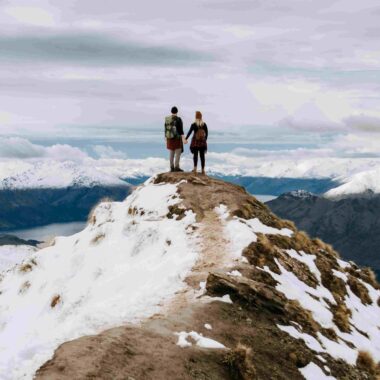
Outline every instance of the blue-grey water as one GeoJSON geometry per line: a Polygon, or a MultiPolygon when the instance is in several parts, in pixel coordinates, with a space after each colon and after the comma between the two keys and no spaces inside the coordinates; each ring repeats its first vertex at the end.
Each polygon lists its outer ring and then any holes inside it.
{"type": "Polygon", "coordinates": [[[277,196],[273,195],[259,195],[253,194],[259,201],[264,203],[277,198],[277,196]]]}
{"type": "Polygon", "coordinates": [[[74,234],[82,230],[86,226],[86,222],[82,221],[77,222],[61,223],[56,223],[30,228],[7,231],[8,234],[11,234],[25,240],[35,240],[42,241],[46,242],[57,236],[69,236],[74,234]]]}

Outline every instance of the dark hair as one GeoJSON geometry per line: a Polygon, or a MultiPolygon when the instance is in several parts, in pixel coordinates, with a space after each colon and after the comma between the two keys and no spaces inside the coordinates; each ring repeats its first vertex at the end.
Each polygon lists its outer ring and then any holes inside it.
{"type": "Polygon", "coordinates": [[[178,113],[178,109],[175,105],[173,108],[172,106],[171,113],[173,114],[177,114],[178,113]]]}

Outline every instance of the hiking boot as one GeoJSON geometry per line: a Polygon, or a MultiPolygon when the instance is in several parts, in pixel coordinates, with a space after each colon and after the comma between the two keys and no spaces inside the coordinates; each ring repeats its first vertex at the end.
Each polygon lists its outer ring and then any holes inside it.
{"type": "Polygon", "coordinates": [[[177,172],[184,172],[184,170],[182,170],[182,169],[178,167],[179,168],[175,168],[174,171],[177,172]]]}
{"type": "Polygon", "coordinates": [[[174,172],[175,170],[175,168],[173,167],[171,167],[170,172],[174,172]]]}
{"type": "Polygon", "coordinates": [[[192,173],[197,174],[197,168],[194,168],[192,171],[192,173]]]}
{"type": "Polygon", "coordinates": [[[205,169],[202,169],[202,175],[206,175],[205,169]]]}

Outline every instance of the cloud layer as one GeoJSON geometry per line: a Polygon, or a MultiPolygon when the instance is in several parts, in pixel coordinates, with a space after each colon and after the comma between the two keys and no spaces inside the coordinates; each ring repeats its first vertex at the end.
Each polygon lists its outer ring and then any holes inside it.
{"type": "MultiPolygon", "coordinates": [[[[380,131],[380,54],[378,50],[380,8],[377,0],[350,1],[330,0],[303,2],[296,0],[251,1],[241,0],[198,0],[179,3],[173,0],[165,0],[156,3],[146,0],[133,3],[117,0],[105,2],[98,0],[38,0],[31,3],[25,0],[13,0],[0,2],[0,122],[2,134],[30,138],[74,137],[128,140],[138,138],[154,139],[162,126],[162,118],[174,104],[178,105],[187,126],[192,122],[195,109],[202,110],[214,136],[223,139],[251,140],[265,145],[274,141],[296,145],[299,153],[313,141],[319,150],[326,150],[326,143],[336,147],[344,155],[375,155],[378,148],[369,135],[380,131]]],[[[120,157],[120,152],[107,152],[107,148],[95,148],[99,156],[110,153],[120,157]]]]}

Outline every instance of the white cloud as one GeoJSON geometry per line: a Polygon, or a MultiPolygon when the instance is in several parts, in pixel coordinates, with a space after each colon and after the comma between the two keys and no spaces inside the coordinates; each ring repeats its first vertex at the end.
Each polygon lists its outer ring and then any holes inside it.
{"type": "Polygon", "coordinates": [[[18,22],[23,24],[36,26],[53,27],[56,23],[53,15],[45,9],[36,7],[24,6],[9,6],[4,9],[4,13],[8,15],[18,22]]]}
{"type": "Polygon", "coordinates": [[[0,157],[5,158],[18,158],[23,159],[42,158],[46,158],[58,160],[81,160],[88,157],[87,155],[78,148],[65,144],[56,144],[47,147],[33,143],[26,139],[18,137],[0,137],[0,157]]]}
{"type": "Polygon", "coordinates": [[[92,147],[93,150],[99,158],[118,158],[123,159],[121,158],[126,158],[126,154],[123,152],[114,149],[110,146],[102,145],[96,145],[92,147]]]}
{"type": "Polygon", "coordinates": [[[357,134],[349,133],[349,134],[337,137],[329,146],[333,151],[338,152],[347,156],[380,156],[380,144],[379,139],[375,136],[368,134],[357,134]]]}
{"type": "MultiPolygon", "coordinates": [[[[325,0],[315,2],[287,1],[253,2],[237,0],[184,2],[181,6],[181,16],[169,23],[165,21],[175,10],[172,0],[154,3],[143,0],[136,3],[114,0],[111,6],[99,0],[36,0],[31,3],[24,0],[0,2],[0,32],[2,44],[7,47],[0,63],[0,102],[1,106],[0,119],[2,132],[28,136],[80,136],[104,137],[110,125],[119,127],[114,137],[137,127],[158,128],[171,105],[178,104],[186,124],[192,122],[194,109],[201,108],[214,132],[244,130],[240,137],[256,140],[264,125],[271,140],[310,138],[310,132],[323,134],[348,132],[354,134],[364,131],[378,131],[377,121],[368,118],[380,115],[379,91],[380,87],[378,41],[380,36],[376,0],[364,0],[359,3],[325,0]],[[298,132],[292,136],[278,135],[278,124],[298,132]],[[161,57],[159,65],[146,50],[147,45],[161,57]],[[181,65],[171,66],[180,46],[181,65]],[[129,46],[120,58],[121,46],[129,46]],[[209,54],[214,58],[203,62],[203,57],[209,54]]],[[[121,157],[120,153],[100,148],[99,155],[121,157]]]]}

